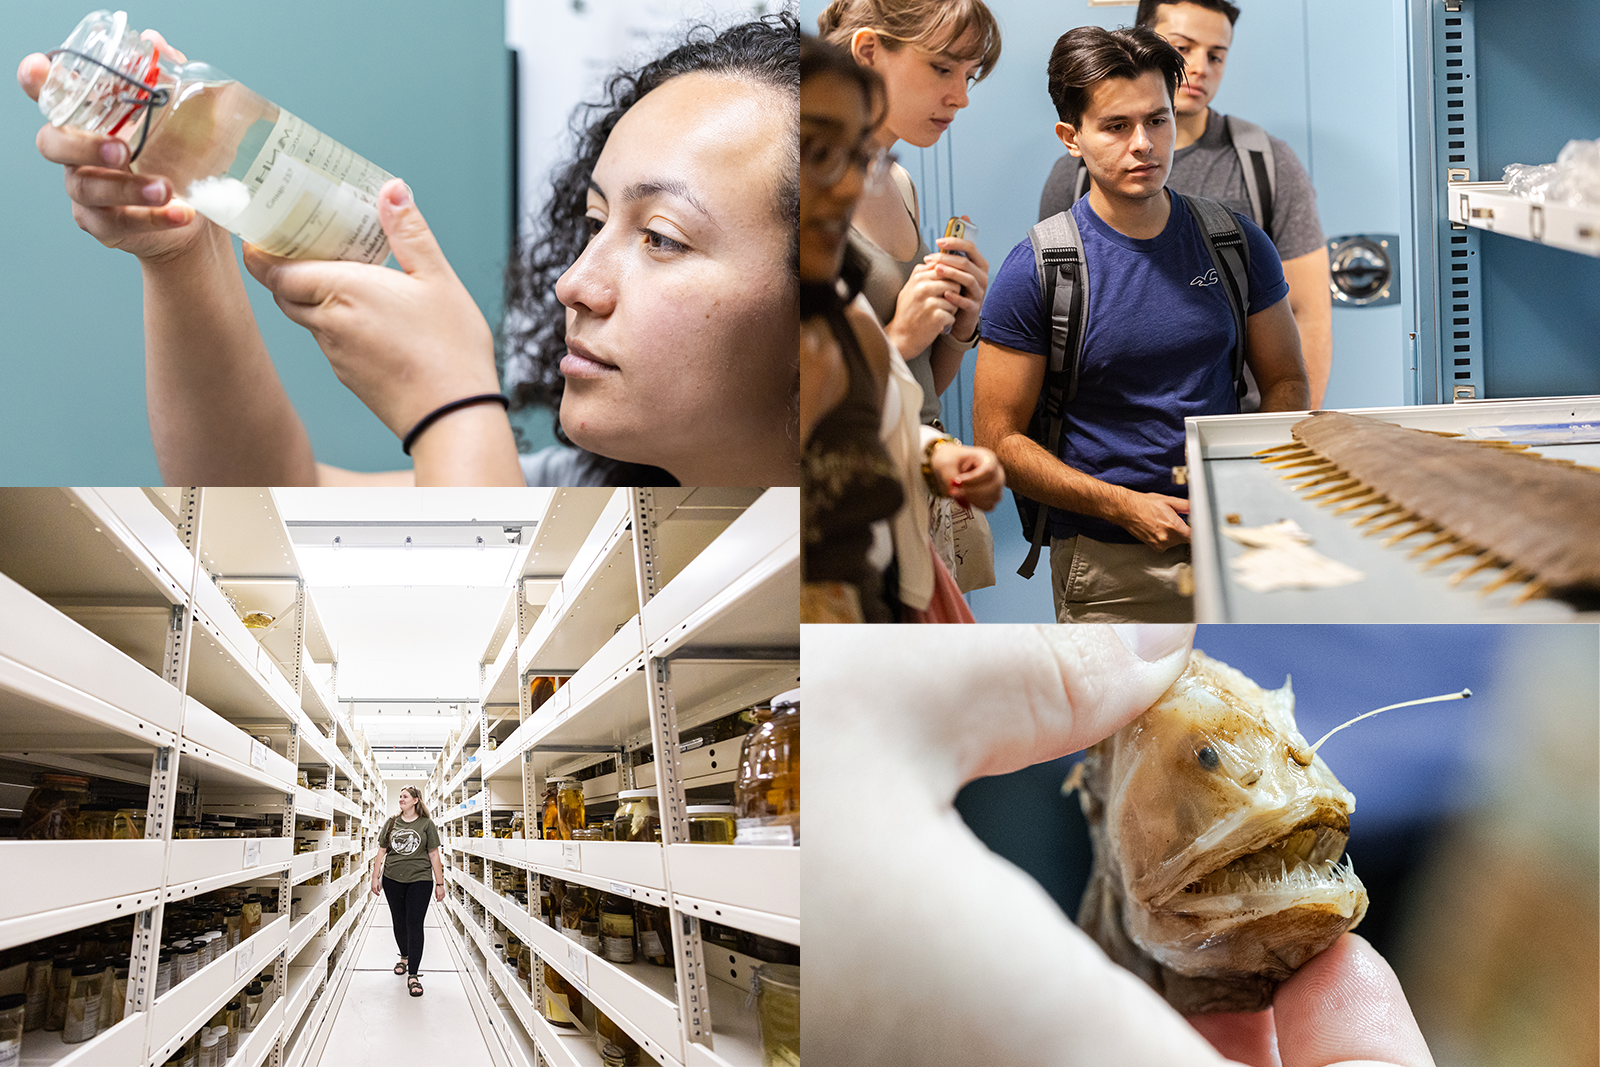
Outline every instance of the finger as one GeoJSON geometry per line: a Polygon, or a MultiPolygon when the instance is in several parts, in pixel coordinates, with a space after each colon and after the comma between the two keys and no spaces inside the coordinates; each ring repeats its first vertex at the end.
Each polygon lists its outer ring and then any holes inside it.
{"type": "Polygon", "coordinates": [[[19,85],[30,98],[37,101],[43,85],[49,76],[50,59],[41,53],[33,53],[24,57],[17,70],[17,77],[19,85]]]}
{"type": "Polygon", "coordinates": [[[299,261],[274,256],[246,242],[243,249],[243,261],[247,270],[280,301],[307,306],[319,306],[328,303],[338,290],[339,281],[346,265],[327,261],[299,261]]]}
{"type": "Polygon", "coordinates": [[[976,247],[970,239],[961,238],[940,237],[936,242],[937,247],[943,252],[948,254],[961,253],[965,255],[976,251],[976,247]]]}
{"type": "Polygon", "coordinates": [[[170,184],[166,179],[135,175],[128,171],[107,169],[103,167],[67,167],[65,175],[66,191],[72,200],[90,207],[126,206],[155,207],[165,204],[173,196],[170,184]]]}
{"type": "Polygon", "coordinates": [[[977,279],[969,272],[958,267],[945,264],[940,264],[935,266],[935,275],[942,279],[954,282],[963,287],[973,287],[977,285],[977,279]]]}
{"type": "Polygon", "coordinates": [[[429,227],[416,207],[409,187],[400,179],[392,179],[380,189],[378,202],[380,222],[389,238],[392,251],[398,264],[407,275],[421,276],[453,273],[429,227]]]}
{"type": "Polygon", "coordinates": [[[1366,1060],[1406,1067],[1434,1067],[1434,1062],[1393,972],[1384,959],[1359,935],[1347,934],[1302,967],[1278,989],[1274,1002],[1274,1014],[1283,1067],[1323,1067],[1340,1062],[1366,1060]]]}
{"type": "Polygon", "coordinates": [[[1271,1009],[1264,1011],[1249,1013],[1225,1013],[1190,1017],[1188,1022],[1220,1052],[1231,1060],[1253,1067],[1281,1067],[1271,1009]]]}
{"type": "Polygon", "coordinates": [[[944,299],[952,303],[962,310],[977,311],[981,309],[981,302],[966,296],[957,291],[953,291],[944,295],[944,299]]]}
{"type": "Polygon", "coordinates": [[[163,36],[157,30],[147,29],[140,34],[142,39],[154,42],[163,53],[169,56],[179,64],[187,63],[188,61],[185,55],[167,42],[163,36]]]}
{"type": "Polygon", "coordinates": [[[1182,498],[1169,498],[1171,502],[1170,505],[1174,511],[1184,514],[1190,513],[1190,501],[1182,498]]]}
{"type": "Polygon", "coordinates": [[[161,208],[147,209],[128,207],[92,207],[77,203],[73,203],[73,216],[80,228],[103,243],[115,246],[141,233],[169,231],[186,225],[195,219],[195,212],[191,206],[180,200],[172,200],[161,208]]]}
{"type": "Polygon", "coordinates": [[[66,165],[124,169],[129,162],[130,148],[121,140],[91,134],[67,127],[56,127],[48,124],[40,128],[36,136],[36,148],[49,161],[66,165]]]}

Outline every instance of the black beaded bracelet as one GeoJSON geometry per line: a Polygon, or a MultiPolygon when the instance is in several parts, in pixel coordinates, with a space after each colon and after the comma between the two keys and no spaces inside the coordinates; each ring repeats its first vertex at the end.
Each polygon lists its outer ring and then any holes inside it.
{"type": "Polygon", "coordinates": [[[423,417],[405,436],[402,442],[402,450],[408,457],[417,438],[438,419],[461,408],[488,402],[497,402],[504,408],[509,409],[509,398],[499,393],[489,393],[476,395],[454,400],[439,407],[423,417]]]}

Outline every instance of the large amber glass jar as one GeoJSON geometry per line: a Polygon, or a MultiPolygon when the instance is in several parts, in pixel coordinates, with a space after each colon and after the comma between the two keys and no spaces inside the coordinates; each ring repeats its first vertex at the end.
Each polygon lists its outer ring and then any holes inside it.
{"type": "Polygon", "coordinates": [[[552,1026],[565,1031],[574,1031],[578,1029],[578,1020],[583,1016],[583,999],[577,988],[562,977],[555,967],[546,964],[543,968],[544,981],[543,1000],[543,1015],[552,1026]]]}
{"type": "Polygon", "coordinates": [[[87,801],[88,779],[84,777],[53,774],[36,775],[34,788],[25,801],[21,815],[19,840],[72,840],[76,835],[80,806],[87,801]]]}
{"type": "Polygon", "coordinates": [[[569,777],[557,777],[547,782],[543,813],[543,829],[545,839],[572,840],[572,830],[586,827],[583,787],[577,779],[569,777]]]}
{"type": "Polygon", "coordinates": [[[621,790],[618,794],[619,804],[613,817],[614,841],[661,841],[659,808],[655,789],[621,790]]]}
{"type": "Polygon", "coordinates": [[[742,747],[736,787],[737,829],[736,844],[779,845],[799,844],[800,756],[800,727],[799,690],[794,690],[775,698],[769,710],[756,709],[756,726],[747,734],[742,747]]]}

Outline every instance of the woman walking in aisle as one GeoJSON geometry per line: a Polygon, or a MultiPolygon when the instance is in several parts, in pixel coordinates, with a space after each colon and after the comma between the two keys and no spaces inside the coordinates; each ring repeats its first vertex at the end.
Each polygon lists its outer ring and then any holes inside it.
{"type": "Polygon", "coordinates": [[[418,972],[423,949],[425,916],[429,905],[430,887],[434,899],[443,902],[444,895],[439,834],[424,805],[417,789],[409,786],[402,789],[399,798],[400,814],[387,820],[379,834],[379,848],[372,875],[371,890],[374,895],[383,891],[389,902],[400,959],[393,972],[406,975],[410,996],[417,997],[423,994],[418,972]]]}

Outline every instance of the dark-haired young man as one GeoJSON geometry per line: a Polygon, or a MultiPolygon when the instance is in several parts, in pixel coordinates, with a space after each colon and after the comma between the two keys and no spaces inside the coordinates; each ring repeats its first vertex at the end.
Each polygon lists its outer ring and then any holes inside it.
{"type": "MultiPolygon", "coordinates": [[[[1281,259],[1315,405],[1320,405],[1328,383],[1332,353],[1329,260],[1310,179],[1289,145],[1255,125],[1211,110],[1210,103],[1220,89],[1240,9],[1226,0],[1140,0],[1135,24],[1151,28],[1168,40],[1186,59],[1185,79],[1174,96],[1177,142],[1168,184],[1174,191],[1208,197],[1252,218],[1271,238],[1281,259]]],[[[1069,154],[1059,158],[1045,184],[1040,203],[1041,220],[1069,207],[1085,186],[1077,160],[1069,154]]],[[[1247,400],[1243,410],[1254,410],[1252,398],[1247,400]]]]}
{"type": "MultiPolygon", "coordinates": [[[[1053,455],[1029,436],[1029,423],[1043,394],[1052,315],[1044,306],[1031,244],[1026,238],[1010,252],[986,294],[973,398],[975,437],[998,454],[1014,492],[1048,506],[1052,582],[1058,621],[1161,622],[1192,619],[1192,603],[1178,588],[1189,556],[1188,490],[1172,485],[1172,467],[1183,464],[1184,417],[1237,412],[1232,362],[1236,335],[1232,305],[1217,277],[1204,233],[1182,198],[1165,189],[1175,141],[1172,94],[1183,73],[1184,58],[1153,30],[1080,27],[1058,39],[1049,64],[1049,87],[1059,118],[1056,134],[1090,174],[1090,192],[1072,208],[1088,270],[1088,311],[1076,397],[1067,405],[1058,453],[1053,455]]],[[[1250,261],[1245,359],[1260,386],[1263,411],[1307,408],[1309,389],[1279,260],[1267,235],[1237,213],[1250,261]]]]}

